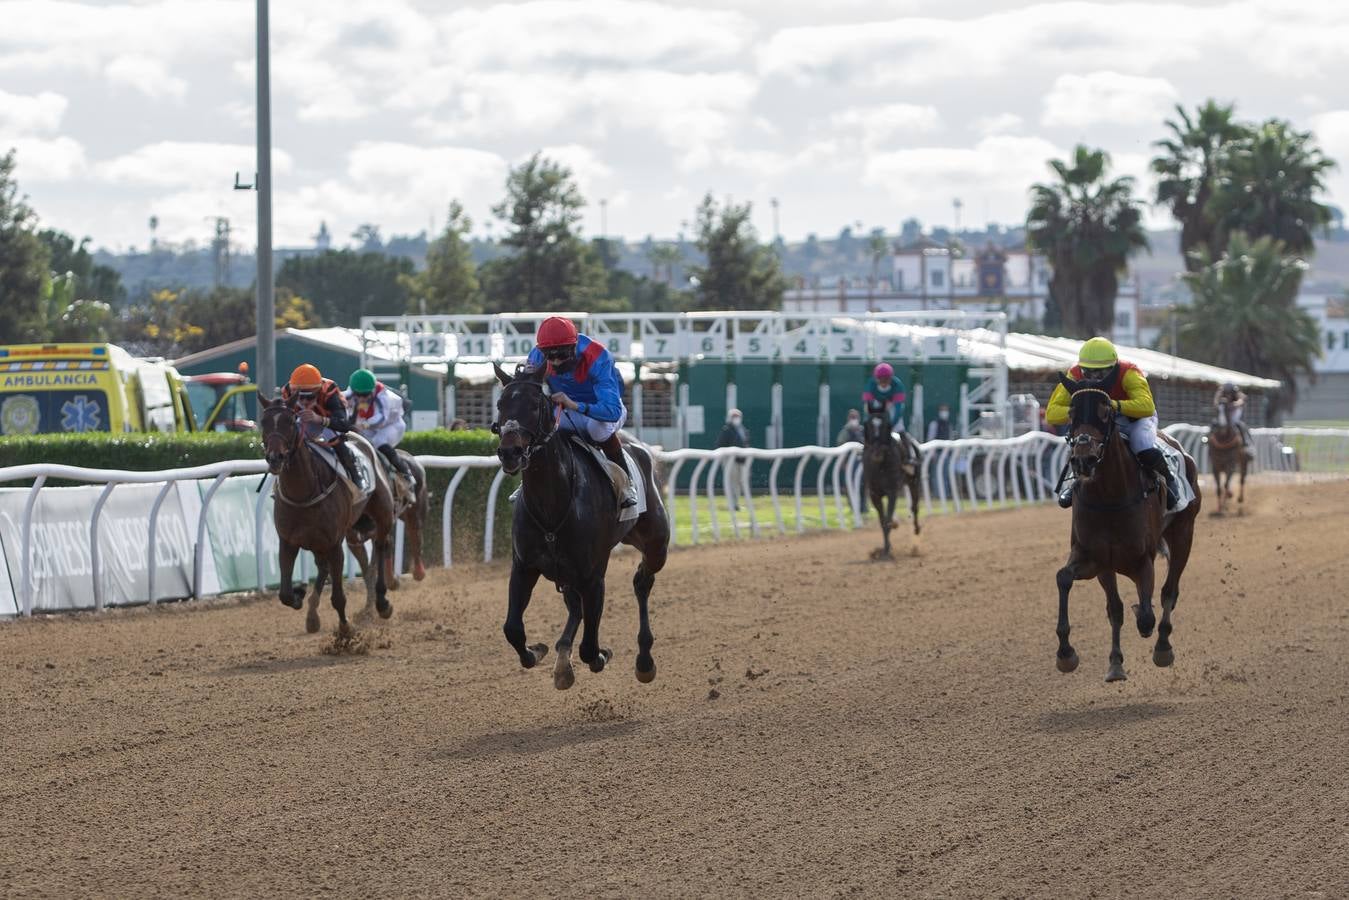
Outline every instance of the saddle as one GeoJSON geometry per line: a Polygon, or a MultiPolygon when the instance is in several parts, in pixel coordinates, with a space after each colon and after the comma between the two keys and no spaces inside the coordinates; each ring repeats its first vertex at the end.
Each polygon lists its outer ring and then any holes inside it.
{"type": "Polygon", "coordinates": [[[416,503],[416,485],[414,481],[405,475],[389,462],[383,454],[377,452],[376,455],[379,459],[390,484],[395,507],[395,516],[399,517],[416,503]]]}
{"type": "Polygon", "coordinates": [[[364,503],[370,496],[376,483],[377,474],[366,455],[353,447],[353,455],[359,465],[364,469],[367,482],[371,487],[365,491],[361,491],[351,479],[331,448],[310,444],[310,450],[331,467],[340,481],[348,491],[354,504],[364,503]]]}
{"type": "Polygon", "coordinates": [[[611,483],[619,509],[619,522],[633,521],[646,511],[646,490],[636,490],[637,505],[625,508],[620,505],[633,483],[640,485],[642,481],[640,471],[626,447],[623,452],[626,468],[619,466],[608,459],[600,448],[578,435],[572,435],[571,440],[577,446],[584,449],[589,457],[594,460],[611,483]]]}

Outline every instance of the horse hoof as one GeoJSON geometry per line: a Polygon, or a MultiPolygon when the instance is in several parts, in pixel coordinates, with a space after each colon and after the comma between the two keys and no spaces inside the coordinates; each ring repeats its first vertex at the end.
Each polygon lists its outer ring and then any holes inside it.
{"type": "Polygon", "coordinates": [[[285,596],[280,596],[279,599],[282,605],[286,606],[293,609],[298,610],[303,607],[303,602],[302,597],[296,596],[289,600],[285,596]]]}
{"type": "Polygon", "coordinates": [[[419,562],[414,566],[413,575],[414,581],[420,582],[420,581],[424,580],[426,574],[425,567],[419,562]]]}
{"type": "Polygon", "coordinates": [[[1071,651],[1068,656],[1060,656],[1056,658],[1056,666],[1059,672],[1067,674],[1073,672],[1078,668],[1079,662],[1079,657],[1075,651],[1071,651]]]}
{"type": "Polygon", "coordinates": [[[608,648],[600,648],[594,659],[588,665],[593,673],[599,673],[603,671],[607,663],[612,657],[612,650],[608,648]]]}
{"type": "Polygon", "coordinates": [[[562,691],[567,690],[573,686],[575,681],[574,669],[569,664],[565,668],[560,666],[555,669],[554,674],[554,685],[557,690],[562,691]]]}
{"type": "Polygon", "coordinates": [[[1127,676],[1122,665],[1111,665],[1104,680],[1108,683],[1127,680],[1127,676]]]}
{"type": "Polygon", "coordinates": [[[400,586],[399,581],[396,577],[387,581],[387,587],[389,591],[398,590],[400,586]]]}
{"type": "Polygon", "coordinates": [[[889,527],[892,529],[896,529],[900,528],[900,522],[896,519],[891,518],[889,527]]]}
{"type": "Polygon", "coordinates": [[[313,634],[320,630],[320,621],[318,615],[314,615],[306,618],[305,626],[307,633],[313,634]]]}
{"type": "Polygon", "coordinates": [[[879,548],[872,551],[870,555],[870,558],[877,561],[891,559],[892,555],[890,551],[883,548],[879,548]]]}
{"type": "Polygon", "coordinates": [[[392,604],[386,599],[376,600],[376,610],[380,618],[387,619],[391,617],[393,610],[392,604]]]}
{"type": "Polygon", "coordinates": [[[1153,656],[1153,662],[1158,667],[1170,667],[1174,662],[1175,656],[1173,648],[1159,649],[1154,649],[1153,656]]]}
{"type": "Polygon", "coordinates": [[[533,662],[525,667],[530,668],[546,657],[549,649],[546,644],[539,643],[532,645],[528,648],[533,658],[533,662]]]}
{"type": "Polygon", "coordinates": [[[653,682],[656,676],[656,665],[652,659],[643,660],[639,657],[636,666],[635,672],[637,680],[641,683],[646,684],[653,682]]]}
{"type": "Polygon", "coordinates": [[[344,621],[339,623],[338,632],[338,637],[344,640],[350,640],[353,636],[355,632],[354,629],[349,622],[344,621]]]}

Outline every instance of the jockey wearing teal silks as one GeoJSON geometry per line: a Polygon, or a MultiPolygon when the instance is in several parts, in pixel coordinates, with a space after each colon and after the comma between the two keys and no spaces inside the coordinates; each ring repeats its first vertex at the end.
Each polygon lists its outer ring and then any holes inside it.
{"type": "Polygon", "coordinates": [[[863,403],[868,404],[873,400],[880,400],[886,403],[889,409],[892,427],[895,431],[904,432],[904,413],[906,397],[906,390],[904,385],[894,374],[893,368],[887,363],[880,363],[875,368],[862,395],[863,403]]]}

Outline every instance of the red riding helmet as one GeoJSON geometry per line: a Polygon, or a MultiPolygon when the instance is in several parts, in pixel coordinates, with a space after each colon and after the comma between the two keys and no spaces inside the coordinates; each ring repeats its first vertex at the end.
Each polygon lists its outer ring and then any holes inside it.
{"type": "Polygon", "coordinates": [[[567,317],[553,316],[543,321],[538,330],[536,340],[537,345],[542,349],[575,345],[578,341],[578,332],[576,327],[567,317]]]}

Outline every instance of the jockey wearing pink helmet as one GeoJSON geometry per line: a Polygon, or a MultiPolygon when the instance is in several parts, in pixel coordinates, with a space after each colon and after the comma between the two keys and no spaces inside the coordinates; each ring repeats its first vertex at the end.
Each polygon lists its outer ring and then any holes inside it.
{"type": "Polygon", "coordinates": [[[884,403],[888,408],[892,426],[896,431],[904,432],[903,414],[906,397],[905,385],[894,375],[894,370],[890,364],[883,362],[875,367],[862,396],[863,403],[869,407],[874,402],[884,403]]]}

